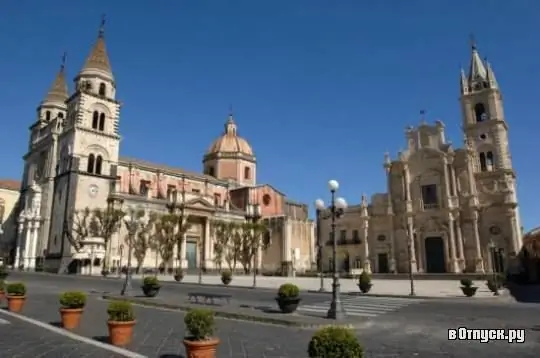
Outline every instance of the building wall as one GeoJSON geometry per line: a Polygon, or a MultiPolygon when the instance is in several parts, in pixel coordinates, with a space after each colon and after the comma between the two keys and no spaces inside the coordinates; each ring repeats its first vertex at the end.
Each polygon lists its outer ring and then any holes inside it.
{"type": "Polygon", "coordinates": [[[16,240],[17,230],[17,209],[19,198],[20,182],[13,180],[0,180],[0,228],[1,226],[0,235],[0,251],[2,256],[9,252],[12,248],[16,240]]]}

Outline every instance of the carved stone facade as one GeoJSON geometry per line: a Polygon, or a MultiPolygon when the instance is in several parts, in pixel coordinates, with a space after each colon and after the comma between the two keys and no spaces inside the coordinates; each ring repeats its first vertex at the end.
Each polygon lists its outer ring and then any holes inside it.
{"type": "MultiPolygon", "coordinates": [[[[512,166],[508,140],[508,126],[504,115],[502,96],[490,64],[481,60],[474,44],[468,77],[462,70],[461,79],[461,102],[463,118],[464,147],[456,149],[445,139],[444,125],[440,120],[429,126],[422,117],[422,122],[417,128],[409,127],[405,130],[407,149],[399,153],[396,159],[385,156],[384,164],[388,192],[373,195],[369,204],[364,196],[361,204],[348,208],[344,216],[337,221],[338,269],[349,271],[354,268],[367,268],[379,273],[409,272],[409,264],[414,272],[439,273],[483,272],[494,269],[501,270],[508,257],[520,251],[522,243],[522,233],[516,193],[516,176],[512,166]]],[[[322,263],[327,270],[331,267],[330,224],[324,220],[319,225],[324,248],[322,263]]]]}
{"type": "MultiPolygon", "coordinates": [[[[45,258],[45,269],[52,271],[66,271],[82,253],[72,246],[66,236],[72,224],[68,219],[70,213],[86,208],[106,208],[109,202],[122,202],[124,209],[141,208],[150,212],[164,212],[174,192],[183,198],[186,212],[193,226],[182,244],[182,260],[178,263],[161,263],[189,268],[202,267],[214,269],[212,220],[244,221],[247,205],[260,204],[262,219],[270,225],[272,241],[268,250],[261,255],[259,268],[263,270],[281,270],[291,273],[293,251],[301,252],[294,268],[300,271],[310,269],[314,261],[314,224],[308,217],[308,205],[295,203],[270,185],[256,183],[256,157],[249,143],[239,135],[232,113],[227,117],[223,134],[215,140],[203,158],[203,173],[196,173],[140,160],[121,157],[119,128],[121,103],[116,99],[116,84],[106,49],[104,31],[100,29],[98,39],[82,69],[75,78],[75,91],[69,94],[65,79],[65,69],[63,64],[46,98],[39,105],[37,120],[32,126],[29,147],[25,160],[22,188],[21,211],[31,210],[29,199],[34,191],[30,186],[39,187],[41,196],[36,248],[29,267],[33,267],[36,261],[45,258]]],[[[123,226],[121,231],[112,238],[110,245],[110,267],[126,262],[126,230],[123,226]]],[[[149,252],[142,266],[155,267],[157,254],[149,252]]]]}

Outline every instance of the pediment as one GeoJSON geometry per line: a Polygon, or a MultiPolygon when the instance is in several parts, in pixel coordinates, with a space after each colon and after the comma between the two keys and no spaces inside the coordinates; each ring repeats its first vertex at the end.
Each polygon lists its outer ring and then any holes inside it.
{"type": "Polygon", "coordinates": [[[186,202],[186,206],[187,206],[193,209],[201,209],[205,210],[214,209],[214,205],[204,198],[200,197],[189,200],[189,201],[186,202]]]}

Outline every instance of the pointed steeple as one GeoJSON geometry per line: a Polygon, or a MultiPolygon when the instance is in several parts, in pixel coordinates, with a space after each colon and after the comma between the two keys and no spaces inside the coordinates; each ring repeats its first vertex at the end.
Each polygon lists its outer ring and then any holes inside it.
{"type": "Polygon", "coordinates": [[[98,34],[98,37],[88,57],[87,58],[83,68],[80,73],[81,74],[87,71],[92,70],[97,70],[104,73],[109,75],[111,78],[113,77],[112,70],[106,48],[104,34],[105,20],[105,16],[103,16],[101,22],[98,34]]]}
{"type": "Polygon", "coordinates": [[[470,83],[478,81],[486,80],[486,70],[483,62],[478,51],[476,43],[474,37],[471,36],[471,60],[469,70],[469,79],[468,77],[470,83]]]}
{"type": "Polygon", "coordinates": [[[469,87],[467,77],[464,69],[462,68],[461,67],[460,80],[460,84],[461,94],[465,94],[469,92],[469,87]]]}
{"type": "Polygon", "coordinates": [[[229,114],[227,120],[225,124],[225,134],[227,135],[236,136],[237,134],[237,126],[234,120],[233,112],[232,110],[232,106],[230,106],[229,110],[229,114]]]}
{"type": "Polygon", "coordinates": [[[66,55],[65,52],[62,58],[62,62],[60,68],[52,85],[47,94],[41,104],[49,103],[62,104],[69,98],[67,83],[65,79],[65,71],[66,55]]]}
{"type": "Polygon", "coordinates": [[[487,81],[490,88],[498,88],[498,84],[493,70],[490,63],[488,61],[486,57],[485,61],[486,67],[486,81],[487,81]]]}

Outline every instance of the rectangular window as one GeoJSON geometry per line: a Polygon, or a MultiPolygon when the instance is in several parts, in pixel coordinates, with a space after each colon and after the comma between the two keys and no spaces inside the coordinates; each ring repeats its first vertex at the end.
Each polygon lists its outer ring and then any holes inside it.
{"type": "Polygon", "coordinates": [[[176,187],[173,185],[168,185],[167,188],[167,198],[169,201],[173,201],[175,199],[174,196],[176,192],[176,187]]]}
{"type": "Polygon", "coordinates": [[[354,267],[358,269],[363,267],[361,258],[360,256],[356,256],[354,263],[354,267]]]}
{"type": "Polygon", "coordinates": [[[340,230],[340,241],[344,242],[345,240],[346,242],[347,236],[347,231],[345,230],[340,230]]]}
{"type": "Polygon", "coordinates": [[[139,194],[142,196],[147,197],[149,192],[149,187],[150,183],[149,182],[145,180],[141,180],[140,182],[139,189],[139,194]]]}
{"type": "Polygon", "coordinates": [[[424,208],[432,208],[436,207],[438,203],[437,192],[437,185],[435,184],[430,184],[428,185],[423,185],[421,189],[422,189],[422,198],[424,206],[424,208]]]}
{"type": "Polygon", "coordinates": [[[214,205],[218,207],[221,206],[221,195],[219,193],[215,193],[214,196],[214,205]]]}
{"type": "Polygon", "coordinates": [[[354,231],[353,229],[353,242],[358,243],[360,242],[359,230],[355,229],[354,231]]]}
{"type": "Polygon", "coordinates": [[[201,192],[200,189],[194,189],[196,188],[192,189],[192,193],[196,193],[199,194],[201,192]]]}

